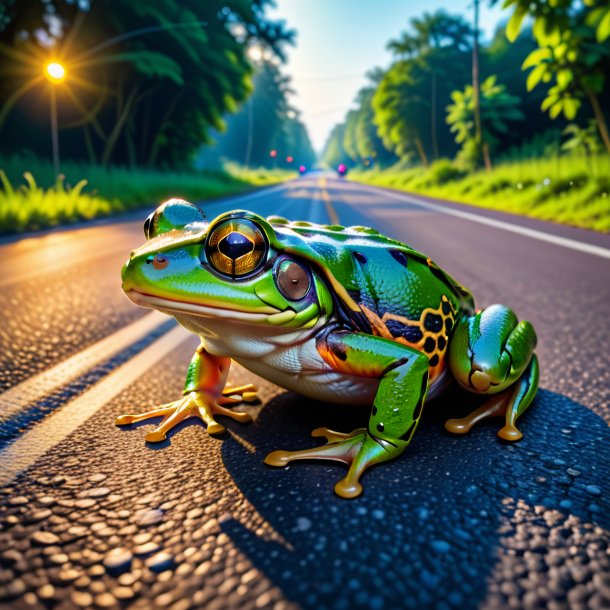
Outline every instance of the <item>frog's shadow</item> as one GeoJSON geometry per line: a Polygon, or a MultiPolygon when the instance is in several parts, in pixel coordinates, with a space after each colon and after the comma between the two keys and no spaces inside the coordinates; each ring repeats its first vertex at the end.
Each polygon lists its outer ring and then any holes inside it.
{"type": "Polygon", "coordinates": [[[468,435],[456,437],[443,430],[446,418],[461,416],[476,406],[468,394],[469,407],[460,413],[454,406],[465,402],[465,395],[455,390],[429,405],[412,444],[399,459],[368,471],[363,477],[364,495],[352,501],[335,497],[332,486],[345,474],[345,466],[328,462],[297,462],[285,469],[273,469],[261,463],[266,453],[278,448],[294,449],[317,445],[321,440],[308,437],[312,428],[324,425],[344,432],[366,424],[369,410],[316,403],[290,393],[281,394],[264,406],[256,423],[249,426],[227,423],[234,433],[255,447],[253,454],[233,438],[223,443],[222,458],[237,485],[259,514],[287,544],[268,541],[255,534],[248,524],[229,518],[220,526],[236,545],[285,595],[305,608],[410,607],[478,607],[487,593],[484,584],[497,560],[501,524],[518,500],[571,514],[610,529],[610,511],[595,487],[602,488],[609,466],[606,454],[610,432],[604,421],[587,408],[561,395],[541,390],[531,408],[519,422],[525,438],[517,444],[506,444],[495,437],[502,420],[482,423],[468,435]]]}

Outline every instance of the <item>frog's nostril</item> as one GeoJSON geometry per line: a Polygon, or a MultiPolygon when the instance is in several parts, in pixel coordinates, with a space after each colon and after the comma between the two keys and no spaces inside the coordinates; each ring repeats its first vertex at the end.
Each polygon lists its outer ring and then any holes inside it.
{"type": "MultiPolygon", "coordinates": [[[[169,259],[162,255],[158,254],[157,253],[152,260],[153,267],[158,270],[159,270],[163,269],[167,267],[169,263],[169,259]]],[[[147,263],[149,262],[147,258],[147,263]]]]}

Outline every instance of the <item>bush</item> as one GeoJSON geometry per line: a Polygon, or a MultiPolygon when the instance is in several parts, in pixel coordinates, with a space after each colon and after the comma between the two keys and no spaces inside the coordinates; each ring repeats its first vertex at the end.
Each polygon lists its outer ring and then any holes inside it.
{"type": "Polygon", "coordinates": [[[459,180],[463,178],[467,175],[466,171],[457,167],[450,159],[443,158],[436,161],[430,166],[429,171],[430,185],[442,185],[452,181],[459,180]]]}

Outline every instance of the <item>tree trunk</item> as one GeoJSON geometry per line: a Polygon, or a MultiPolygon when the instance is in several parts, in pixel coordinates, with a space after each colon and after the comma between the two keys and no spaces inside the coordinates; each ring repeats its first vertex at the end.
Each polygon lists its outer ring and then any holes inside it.
{"type": "Polygon", "coordinates": [[[475,128],[475,139],[477,155],[477,163],[479,162],[481,153],[483,140],[482,133],[482,127],[480,107],[480,88],[479,65],[479,0],[474,0],[474,37],[473,44],[472,67],[473,104],[475,128]]]}
{"type": "Polygon", "coordinates": [[[158,127],[152,140],[150,151],[147,161],[147,167],[153,167],[156,162],[156,158],[159,151],[160,141],[159,134],[161,134],[166,125],[166,123],[173,113],[177,104],[186,90],[183,86],[174,98],[167,109],[162,118],[158,123],[158,127]]]}
{"type": "Polygon", "coordinates": [[[418,137],[415,138],[415,143],[422,163],[426,168],[429,167],[429,161],[426,155],[421,139],[418,137]]]}
{"type": "Polygon", "coordinates": [[[484,140],[482,143],[482,149],[483,155],[486,171],[488,173],[490,173],[492,169],[492,164],[490,155],[489,146],[484,140]]]}
{"type": "Polygon", "coordinates": [[[115,146],[126,122],[128,118],[139,88],[137,84],[130,93],[121,110],[117,112],[117,121],[107,141],[101,160],[102,166],[107,166],[115,146]]]}
{"type": "Polygon", "coordinates": [[[434,158],[437,159],[439,158],[439,149],[438,144],[436,123],[437,119],[436,114],[437,114],[436,105],[436,75],[433,69],[431,72],[431,137],[432,141],[434,158]]]}
{"type": "Polygon", "coordinates": [[[97,165],[97,160],[91,137],[89,130],[89,125],[85,124],[83,127],[83,131],[85,143],[90,163],[93,165],[97,165]]]}
{"type": "Polygon", "coordinates": [[[610,138],[604,115],[599,103],[596,93],[587,89],[586,92],[592,106],[599,133],[608,153],[610,153],[610,138]]]}

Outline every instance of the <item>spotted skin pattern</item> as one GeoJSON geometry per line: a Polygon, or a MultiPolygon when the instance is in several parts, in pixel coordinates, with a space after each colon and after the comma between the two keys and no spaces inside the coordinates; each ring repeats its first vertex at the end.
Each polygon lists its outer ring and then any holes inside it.
{"type": "Polygon", "coordinates": [[[454,325],[456,314],[454,306],[444,294],[439,307],[435,308],[428,307],[423,310],[418,320],[412,320],[404,316],[388,312],[384,313],[381,317],[361,303],[360,305],[371,325],[374,335],[393,340],[426,353],[429,359],[429,383],[433,382],[446,368],[445,356],[451,331],[454,325]]]}

